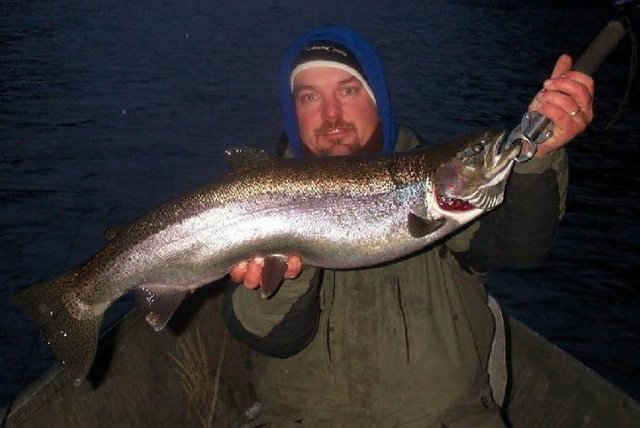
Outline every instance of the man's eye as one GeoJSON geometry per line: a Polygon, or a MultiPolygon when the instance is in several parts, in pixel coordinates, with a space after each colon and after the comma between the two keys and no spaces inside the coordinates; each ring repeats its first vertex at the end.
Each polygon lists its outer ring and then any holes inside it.
{"type": "Polygon", "coordinates": [[[342,91],[343,95],[356,95],[359,91],[359,87],[355,86],[346,86],[342,88],[342,91]]]}
{"type": "Polygon", "coordinates": [[[316,99],[316,95],[313,93],[303,93],[305,94],[300,94],[298,97],[299,102],[304,103],[302,104],[307,104],[312,102],[316,99]]]}

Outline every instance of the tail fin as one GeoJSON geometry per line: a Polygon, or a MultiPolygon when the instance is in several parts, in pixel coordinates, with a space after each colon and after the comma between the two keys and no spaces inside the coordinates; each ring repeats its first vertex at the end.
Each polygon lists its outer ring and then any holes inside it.
{"type": "Polygon", "coordinates": [[[96,353],[98,336],[103,314],[102,312],[94,317],[78,317],[83,311],[78,310],[79,302],[74,302],[70,279],[66,275],[54,281],[39,283],[19,292],[13,299],[14,303],[21,307],[27,314],[39,324],[44,332],[48,344],[61,364],[73,378],[75,385],[79,385],[87,375],[91,367],[96,353]]]}

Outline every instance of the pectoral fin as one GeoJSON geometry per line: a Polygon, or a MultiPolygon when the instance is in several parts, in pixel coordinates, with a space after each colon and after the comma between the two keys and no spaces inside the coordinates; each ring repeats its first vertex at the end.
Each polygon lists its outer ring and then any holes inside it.
{"type": "Polygon", "coordinates": [[[178,288],[161,285],[144,285],[134,292],[138,307],[146,313],[145,318],[148,323],[157,331],[162,330],[170,319],[177,308],[187,294],[187,290],[178,288]]]}
{"type": "Polygon", "coordinates": [[[442,227],[446,221],[445,219],[428,220],[418,216],[412,213],[408,213],[407,225],[409,233],[415,238],[421,238],[436,231],[442,227]]]}
{"type": "Polygon", "coordinates": [[[278,289],[284,279],[284,275],[288,267],[286,261],[286,257],[275,255],[264,257],[264,265],[262,269],[261,284],[260,288],[262,297],[267,298],[271,297],[278,289]]]}

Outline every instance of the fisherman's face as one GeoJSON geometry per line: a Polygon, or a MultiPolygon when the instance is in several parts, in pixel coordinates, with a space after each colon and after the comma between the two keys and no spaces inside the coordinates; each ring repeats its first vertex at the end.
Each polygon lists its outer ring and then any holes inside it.
{"type": "Polygon", "coordinates": [[[330,67],[318,67],[304,70],[297,74],[294,81],[293,94],[299,128],[304,153],[320,156],[337,156],[365,152],[381,151],[382,144],[377,107],[359,80],[347,71],[330,67]]]}

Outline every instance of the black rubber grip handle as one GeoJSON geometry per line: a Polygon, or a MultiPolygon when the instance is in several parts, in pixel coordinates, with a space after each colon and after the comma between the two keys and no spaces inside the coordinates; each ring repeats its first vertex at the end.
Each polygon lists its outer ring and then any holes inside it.
{"type": "Polygon", "coordinates": [[[575,63],[573,69],[582,72],[591,76],[596,71],[604,60],[616,46],[625,34],[625,30],[624,25],[619,21],[612,19],[604,28],[575,63]]]}

